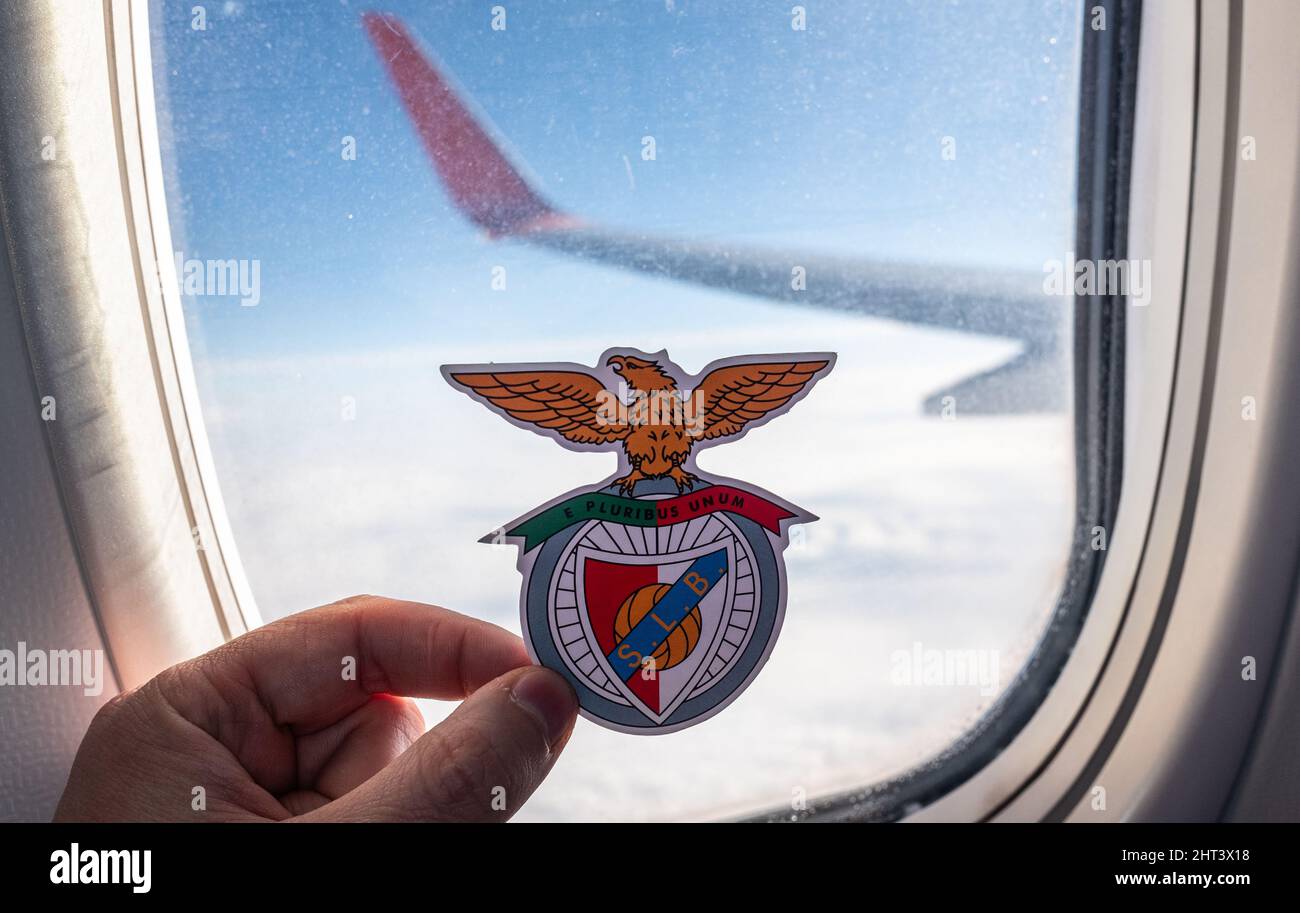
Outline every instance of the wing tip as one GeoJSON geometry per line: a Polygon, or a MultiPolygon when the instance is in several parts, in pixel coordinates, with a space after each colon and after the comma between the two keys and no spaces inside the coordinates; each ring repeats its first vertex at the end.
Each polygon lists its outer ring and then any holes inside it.
{"type": "Polygon", "coordinates": [[[443,374],[448,383],[469,392],[478,392],[481,387],[496,385],[495,372],[485,371],[449,371],[443,370],[443,374]]]}
{"type": "Polygon", "coordinates": [[[485,116],[474,111],[468,95],[418,43],[400,17],[387,12],[365,11],[360,17],[376,52],[389,75],[447,193],[462,215],[495,238],[578,228],[583,222],[553,207],[523,174],[526,169],[516,164],[505,151],[505,142],[488,129],[485,116]]]}
{"type": "Polygon", "coordinates": [[[389,33],[400,38],[409,38],[404,22],[399,17],[392,13],[375,10],[367,10],[362,12],[360,17],[363,25],[372,41],[377,44],[384,33],[389,33]]]}

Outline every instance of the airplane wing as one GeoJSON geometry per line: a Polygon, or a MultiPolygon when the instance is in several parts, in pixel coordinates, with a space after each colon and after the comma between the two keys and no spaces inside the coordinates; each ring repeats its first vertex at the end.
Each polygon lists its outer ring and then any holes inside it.
{"type": "Polygon", "coordinates": [[[583,259],[661,277],[794,304],[834,309],[909,323],[1019,340],[1024,347],[1005,365],[937,392],[925,400],[926,411],[936,412],[945,396],[955,396],[963,413],[1060,410],[1065,407],[1059,346],[1070,298],[1043,295],[1040,276],[955,267],[942,268],[665,237],[596,225],[556,208],[527,179],[486,125],[486,117],[472,113],[468,102],[396,15],[363,13],[363,23],[450,198],[464,216],[495,239],[513,239],[583,259]],[[802,288],[795,290],[792,280],[796,266],[804,269],[802,288]]]}

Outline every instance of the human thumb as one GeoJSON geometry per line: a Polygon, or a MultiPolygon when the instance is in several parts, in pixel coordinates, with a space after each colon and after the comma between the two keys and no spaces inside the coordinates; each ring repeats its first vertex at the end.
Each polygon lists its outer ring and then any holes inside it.
{"type": "Polygon", "coordinates": [[[504,673],[469,696],[447,719],[426,733],[383,770],[350,792],[307,815],[300,820],[361,821],[429,821],[468,822],[504,821],[515,813],[547,775],[572,732],[578,706],[572,687],[557,673],[536,665],[504,673]]]}

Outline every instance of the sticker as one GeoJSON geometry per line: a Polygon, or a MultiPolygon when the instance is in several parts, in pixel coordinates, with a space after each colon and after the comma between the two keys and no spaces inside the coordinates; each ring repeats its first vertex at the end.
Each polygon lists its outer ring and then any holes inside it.
{"type": "Polygon", "coordinates": [[[441,368],[446,381],[519,427],[545,435],[573,451],[617,451],[619,470],[603,482],[562,494],[483,538],[484,542],[517,544],[522,577],[521,626],[532,660],[565,676],[577,691],[583,716],[607,728],[634,734],[665,734],[699,723],[722,710],[750,684],[770,654],[783,621],[787,590],[783,556],[791,527],[818,518],[751,483],[706,475],[694,465],[698,450],[733,441],[791,408],[834,366],[834,353],[739,356],[713,362],[696,376],[687,375],[662,352],[616,348],[605,351],[595,367],[564,363],[451,365],[441,368]]]}

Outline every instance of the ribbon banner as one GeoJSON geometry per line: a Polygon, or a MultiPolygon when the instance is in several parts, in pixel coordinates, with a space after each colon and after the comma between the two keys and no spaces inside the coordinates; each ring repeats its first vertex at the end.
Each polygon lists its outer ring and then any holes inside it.
{"type": "Polygon", "coordinates": [[[796,516],[783,507],[753,493],[725,485],[713,485],[693,492],[659,500],[638,499],[597,492],[579,494],[538,513],[506,531],[506,535],[524,537],[524,552],[528,552],[552,536],[573,525],[595,519],[627,526],[663,527],[719,512],[731,513],[750,519],[775,534],[780,534],[780,521],[796,516]]]}

